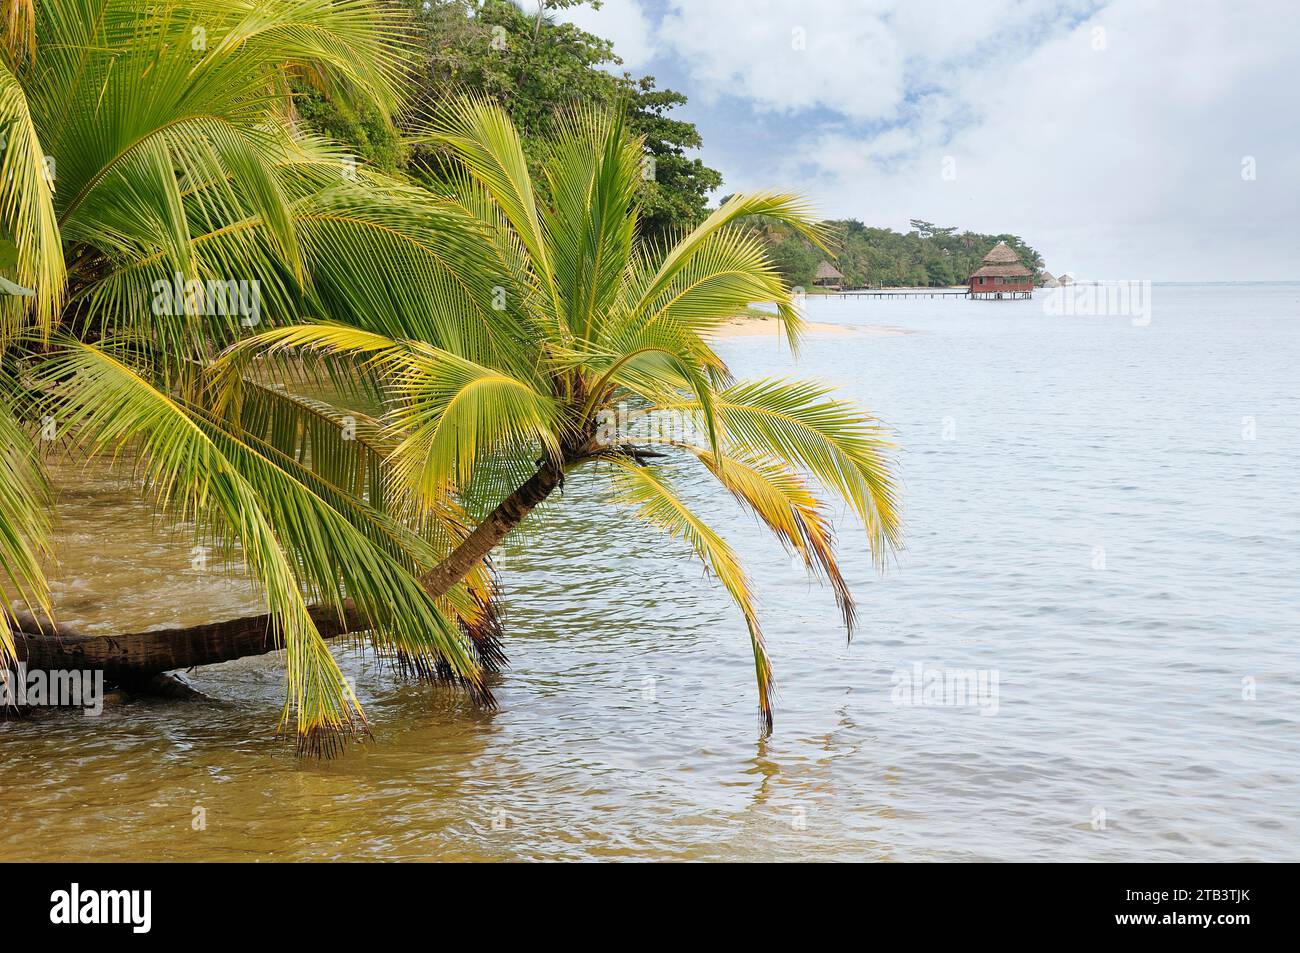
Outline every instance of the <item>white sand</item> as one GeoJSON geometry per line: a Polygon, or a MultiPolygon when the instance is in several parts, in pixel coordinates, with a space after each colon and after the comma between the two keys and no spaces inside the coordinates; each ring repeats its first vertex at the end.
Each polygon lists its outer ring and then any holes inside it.
{"type": "MultiPolygon", "coordinates": [[[[776,316],[766,318],[746,316],[737,317],[712,332],[712,336],[719,338],[746,337],[783,334],[782,327],[776,316]]],[[[810,336],[856,334],[872,334],[888,336],[908,335],[915,332],[908,329],[884,325],[850,326],[826,323],[805,321],[804,326],[805,333],[810,336]]]]}

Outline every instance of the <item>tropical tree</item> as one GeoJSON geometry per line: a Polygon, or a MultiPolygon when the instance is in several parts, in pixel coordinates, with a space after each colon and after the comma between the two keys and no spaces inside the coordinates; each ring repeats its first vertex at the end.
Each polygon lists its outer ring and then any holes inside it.
{"type": "Polygon", "coordinates": [[[5,4],[0,55],[0,266],[7,270],[0,310],[0,580],[0,662],[98,664],[126,684],[228,650],[225,628],[81,642],[52,623],[43,559],[49,548],[50,501],[44,467],[98,457],[127,463],[174,526],[192,520],[219,552],[246,567],[263,591],[269,613],[241,632],[253,650],[285,649],[288,686],[284,719],[306,750],[329,750],[362,716],[324,638],[362,630],[375,649],[422,677],[454,679],[488,701],[482,673],[495,664],[489,582],[484,569],[434,599],[416,578],[470,530],[452,499],[430,503],[415,520],[402,501],[386,498],[377,460],[383,449],[363,415],[352,419],[359,439],[341,443],[330,409],[250,379],[237,413],[220,416],[206,397],[201,371],[218,351],[261,323],[319,320],[368,306],[371,287],[353,285],[353,268],[382,276],[393,241],[419,242],[427,257],[420,277],[408,279],[412,300],[421,300],[422,286],[453,282],[473,289],[483,245],[463,211],[406,183],[360,170],[344,152],[301,129],[287,90],[302,77],[331,97],[393,115],[406,65],[402,17],[369,0],[47,0],[5,4]]]}
{"type": "Polygon", "coordinates": [[[444,499],[500,501],[423,581],[439,597],[474,568],[577,468],[592,466],[607,477],[613,497],[639,518],[686,542],[739,607],[750,635],[762,722],[770,730],[772,672],[747,577],[733,548],[677,491],[682,474],[661,458],[676,452],[715,478],[811,569],[829,578],[851,631],[854,605],[836,561],[828,510],[814,485],[841,497],[860,520],[878,560],[898,542],[899,522],[886,433],[871,417],[819,384],[785,379],[735,380],[711,343],[711,334],[753,301],[774,301],[792,348],[802,328],[797,305],[756,237],[740,224],[755,215],[784,222],[819,244],[822,235],[796,196],[767,192],[732,198],[677,242],[662,246],[637,240],[643,143],[627,133],[621,114],[581,109],[561,120],[543,171],[549,203],[541,203],[516,129],[500,107],[470,97],[441,107],[422,134],[446,155],[449,200],[470,219],[498,258],[491,298],[475,304],[464,288],[448,285],[435,298],[350,313],[344,321],[273,328],[230,347],[214,367],[219,403],[233,405],[254,362],[291,362],[306,354],[372,377],[390,398],[385,424],[396,445],[387,460],[394,484],[423,507],[444,499]]]}
{"type": "Polygon", "coordinates": [[[816,385],[780,380],[736,383],[709,343],[709,333],[752,300],[775,300],[792,346],[801,323],[789,292],[739,221],[767,214],[821,240],[807,212],[794,197],[766,194],[733,199],[671,247],[636,240],[641,147],[616,116],[585,113],[567,119],[545,165],[548,202],[539,203],[515,130],[502,112],[473,100],[448,106],[422,132],[447,165],[443,192],[370,171],[301,125],[288,91],[304,77],[325,94],[389,118],[397,110],[407,55],[400,16],[368,0],[50,0],[6,5],[0,67],[0,272],[0,592],[0,663],[103,668],[110,679],[136,688],[162,672],[283,648],[288,676],[283,722],[305,751],[328,752],[365,719],[328,646],[328,638],[352,634],[414,676],[455,683],[490,705],[487,675],[502,664],[489,553],[577,466],[597,465],[635,514],[688,541],[741,606],[753,643],[763,717],[770,724],[770,668],[746,578],[733,551],[680,497],[656,453],[676,451],[715,475],[811,567],[829,576],[851,624],[852,603],[835,561],[830,524],[814,482],[846,499],[861,519],[878,559],[898,538],[885,435],[870,417],[816,385]],[[126,465],[172,526],[188,525],[261,586],[267,613],[191,627],[94,639],[54,623],[43,568],[50,549],[48,469],[94,459],[126,465]],[[649,448],[607,421],[623,402],[635,418],[672,413],[705,435],[649,448]]]}
{"type": "MultiPolygon", "coordinates": [[[[674,115],[687,98],[673,89],[658,89],[653,76],[634,77],[625,71],[612,43],[561,19],[560,10],[585,4],[586,0],[543,0],[522,4],[509,0],[398,0],[413,15],[412,36],[419,62],[408,94],[413,109],[438,102],[465,88],[502,104],[518,128],[533,170],[537,170],[557,118],[572,105],[624,105],[629,129],[645,138],[647,174],[642,183],[640,226],[642,233],[663,239],[675,228],[695,226],[708,214],[709,194],[721,185],[721,174],[688,154],[703,144],[696,126],[674,115]]],[[[424,157],[422,147],[404,149],[402,140],[370,115],[355,115],[306,88],[298,109],[340,141],[351,145],[372,164],[407,168],[418,174],[424,157]]]]}

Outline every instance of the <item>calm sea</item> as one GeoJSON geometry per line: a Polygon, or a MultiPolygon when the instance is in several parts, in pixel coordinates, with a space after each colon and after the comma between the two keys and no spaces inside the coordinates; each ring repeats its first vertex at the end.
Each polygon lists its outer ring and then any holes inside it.
{"type": "MultiPolygon", "coordinates": [[[[738,375],[792,374],[825,379],[866,404],[898,434],[908,543],[882,576],[873,572],[860,533],[846,520],[839,533],[862,624],[847,645],[830,593],[810,582],[727,496],[682,468],[692,496],[749,561],[780,685],[775,735],[757,738],[751,661],[742,625],[722,592],[680,550],[603,503],[599,475],[571,479],[561,502],[503,557],[512,667],[499,688],[500,711],[485,715],[449,694],[395,682],[377,663],[343,652],[371,720],[375,740],[330,763],[299,762],[271,737],[282,699],[276,660],[248,660],[195,673],[210,705],[137,700],[93,718],[58,713],[0,726],[0,808],[9,859],[483,859],[1300,860],[1300,849],[1300,285],[1154,285],[1149,324],[1122,316],[1047,316],[1041,302],[814,300],[808,317],[854,330],[810,338],[796,362],[770,337],[730,339],[720,347],[738,375]],[[886,336],[862,330],[880,324],[910,331],[886,336]]],[[[218,618],[254,605],[240,584],[191,569],[188,546],[150,533],[147,507],[111,480],[71,478],[61,491],[65,559],[57,592],[65,620],[99,631],[218,618]]]]}

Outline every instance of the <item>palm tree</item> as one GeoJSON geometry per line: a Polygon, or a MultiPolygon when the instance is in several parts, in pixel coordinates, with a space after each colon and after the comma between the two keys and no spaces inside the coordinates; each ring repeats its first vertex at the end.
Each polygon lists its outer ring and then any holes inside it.
{"type": "Polygon", "coordinates": [[[872,551],[879,560],[898,542],[899,523],[886,436],[874,419],[815,383],[781,379],[736,381],[710,343],[711,333],[755,300],[775,301],[791,346],[797,344],[801,323],[795,302],[758,240],[740,224],[755,214],[784,222],[819,244],[819,230],[798,198],[773,192],[734,197],[669,248],[637,240],[643,144],[627,135],[620,115],[580,110],[564,122],[544,166],[546,201],[540,201],[515,129],[502,109],[472,97],[448,104],[429,120],[423,135],[446,155],[443,195],[464,213],[496,256],[495,286],[477,310],[466,305],[465,289],[450,285],[425,307],[375,315],[356,312],[343,323],[304,324],[267,330],[229,348],[215,366],[219,405],[232,406],[253,362],[288,362],[307,354],[373,377],[390,399],[385,424],[396,445],[387,459],[393,483],[424,507],[445,499],[500,501],[422,582],[439,597],[482,564],[492,550],[576,469],[592,465],[609,478],[612,493],[633,515],[686,542],[738,605],[750,633],[761,720],[770,731],[772,672],[746,574],[734,550],[677,492],[678,473],[660,459],[677,453],[717,479],[810,569],[829,578],[851,632],[854,605],[837,564],[827,509],[813,483],[846,501],[865,528],[872,551]],[[647,445],[633,425],[667,417],[679,424],[647,445]]]}
{"type": "Polygon", "coordinates": [[[753,641],[763,717],[770,722],[770,670],[743,569],[722,538],[680,500],[654,452],[678,452],[716,476],[812,567],[831,578],[850,624],[853,607],[835,562],[829,522],[809,478],[849,501],[881,558],[899,532],[883,434],[869,417],[816,385],[774,380],[736,384],[708,343],[709,332],[752,300],[776,300],[792,345],[801,325],[792,300],[756,244],[735,227],[746,215],[772,214],[819,238],[804,208],[787,195],[737,197],[670,249],[636,241],[639,150],[616,117],[574,116],[546,165],[548,202],[538,202],[513,130],[503,113],[475,101],[450,106],[426,131],[447,157],[438,189],[372,173],[299,126],[291,106],[290,76],[392,115],[406,62],[401,19],[369,0],[51,0],[7,5],[0,59],[0,268],[6,281],[0,309],[0,666],[16,658],[41,667],[103,667],[110,679],[133,685],[161,672],[284,648],[287,672],[284,720],[305,751],[330,751],[365,718],[328,648],[328,638],[353,633],[418,677],[452,681],[491,703],[484,676],[501,663],[488,554],[573,468],[597,464],[636,514],[687,540],[742,607],[753,641]],[[44,575],[52,507],[45,467],[95,458],[125,462],[177,526],[192,521],[210,544],[259,582],[268,612],[249,618],[96,640],[55,625],[44,575]],[[649,449],[601,424],[624,402],[633,418],[672,413],[707,436],[649,449]],[[382,416],[334,406],[277,385],[307,378],[391,402],[382,416]]]}
{"type": "Polygon", "coordinates": [[[354,277],[390,274],[393,243],[418,243],[424,255],[419,274],[405,275],[405,307],[426,302],[448,282],[482,293],[475,226],[460,209],[410,184],[359,169],[342,150],[301,130],[293,112],[290,82],[309,82],[335,98],[393,113],[407,60],[402,18],[372,0],[46,0],[5,4],[0,39],[0,262],[6,280],[0,316],[0,668],[15,659],[74,667],[102,665],[120,682],[229,653],[224,627],[115,641],[78,638],[52,624],[43,562],[49,551],[48,460],[124,459],[177,526],[192,519],[216,550],[246,567],[264,592],[268,613],[243,637],[257,652],[283,646],[288,670],[284,720],[307,750],[327,750],[364,718],[324,639],[342,632],[365,631],[372,647],[420,676],[457,680],[487,701],[482,672],[496,663],[486,569],[433,598],[416,578],[470,531],[450,497],[422,506],[418,526],[378,476],[383,446],[362,414],[351,419],[360,439],[342,442],[331,410],[249,378],[237,414],[215,413],[200,373],[216,353],[260,322],[319,321],[374,307],[373,284],[354,277]]]}

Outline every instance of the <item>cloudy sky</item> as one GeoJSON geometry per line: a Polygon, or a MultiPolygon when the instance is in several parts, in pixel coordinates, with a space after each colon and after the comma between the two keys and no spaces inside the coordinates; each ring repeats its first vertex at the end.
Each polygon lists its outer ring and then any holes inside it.
{"type": "Polygon", "coordinates": [[[977,231],[1019,233],[1043,253],[1048,269],[1091,278],[1173,280],[1296,280],[1300,278],[1300,14],[1293,2],[1172,0],[964,0],[607,0],[600,11],[577,7],[562,16],[613,40],[629,71],[650,74],[691,97],[682,114],[702,129],[705,161],[724,172],[726,192],[771,186],[794,187],[810,195],[827,217],[848,217],[905,230],[910,217],[977,231]]]}

